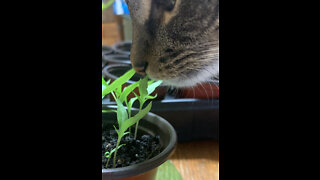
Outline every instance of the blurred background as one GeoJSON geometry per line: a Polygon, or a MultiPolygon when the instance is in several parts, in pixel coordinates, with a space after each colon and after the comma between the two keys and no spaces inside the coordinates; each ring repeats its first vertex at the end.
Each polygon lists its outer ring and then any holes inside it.
{"type": "MultiPolygon", "coordinates": [[[[116,43],[120,41],[130,41],[132,40],[131,33],[131,23],[130,16],[129,16],[127,8],[124,2],[120,1],[122,3],[115,1],[115,3],[113,3],[108,7],[107,7],[103,10],[102,17],[102,44],[105,45],[111,46],[116,43]]],[[[110,0],[102,0],[102,1],[105,5],[110,0]]]]}

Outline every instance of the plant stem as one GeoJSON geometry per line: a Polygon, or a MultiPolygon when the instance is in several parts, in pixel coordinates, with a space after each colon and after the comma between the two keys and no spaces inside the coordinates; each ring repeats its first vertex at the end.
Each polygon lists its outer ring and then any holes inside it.
{"type": "MultiPolygon", "coordinates": [[[[125,99],[125,103],[128,110],[128,118],[131,118],[131,108],[128,108],[128,104],[127,99],[125,99]]],[[[129,134],[131,134],[131,127],[129,127],[129,134]]]]}
{"type": "Polygon", "coordinates": [[[134,139],[136,140],[138,128],[139,122],[139,120],[136,124],[135,128],[135,132],[134,139]]]}
{"type": "Polygon", "coordinates": [[[113,92],[111,92],[112,95],[115,101],[116,101],[117,98],[113,92]]]}
{"type": "MultiPolygon", "coordinates": [[[[137,121],[135,128],[135,131],[134,140],[136,140],[138,128],[139,122],[141,120],[137,121]]],[[[142,104],[141,102],[139,110],[140,112],[142,109],[143,102],[142,104]]]]}
{"type": "Polygon", "coordinates": [[[113,164],[113,168],[115,168],[116,160],[116,156],[118,148],[118,147],[120,143],[121,138],[118,138],[115,152],[114,153],[113,164]]]}
{"type": "Polygon", "coordinates": [[[106,170],[108,167],[109,161],[111,158],[112,157],[108,158],[107,162],[105,166],[106,170]]]}

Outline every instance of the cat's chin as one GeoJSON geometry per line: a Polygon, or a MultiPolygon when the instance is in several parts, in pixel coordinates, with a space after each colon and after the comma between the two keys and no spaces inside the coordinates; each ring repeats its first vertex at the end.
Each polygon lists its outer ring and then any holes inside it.
{"type": "Polygon", "coordinates": [[[177,87],[192,87],[196,85],[196,84],[200,82],[196,81],[192,81],[188,79],[189,80],[185,79],[174,79],[170,80],[163,80],[163,84],[168,86],[177,87]]]}
{"type": "Polygon", "coordinates": [[[163,80],[163,84],[165,85],[179,88],[190,87],[196,86],[198,84],[206,82],[212,80],[212,76],[196,76],[198,77],[188,78],[176,78],[168,80],[163,80]]]}
{"type": "MultiPolygon", "coordinates": [[[[211,81],[214,79],[219,79],[219,61],[215,61],[212,65],[207,67],[201,71],[196,71],[191,75],[188,76],[188,77],[185,75],[180,76],[182,77],[177,77],[169,79],[163,79],[163,84],[168,86],[177,87],[192,87],[197,85],[197,84],[209,81],[211,81]]],[[[151,73],[150,75],[149,73],[149,77],[152,79],[158,80],[162,78],[153,78],[151,73]]]]}
{"type": "MultiPolygon", "coordinates": [[[[175,87],[179,88],[190,87],[196,86],[198,84],[205,82],[212,81],[213,77],[211,76],[205,77],[201,76],[203,77],[197,77],[191,78],[185,79],[187,78],[176,78],[167,80],[163,80],[163,85],[175,87]]],[[[157,80],[159,79],[152,78],[151,79],[157,80]]]]}

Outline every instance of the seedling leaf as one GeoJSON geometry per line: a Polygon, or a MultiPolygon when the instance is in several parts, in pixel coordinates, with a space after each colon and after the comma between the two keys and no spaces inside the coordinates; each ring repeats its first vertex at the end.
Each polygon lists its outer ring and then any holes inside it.
{"type": "Polygon", "coordinates": [[[113,126],[117,134],[119,135],[119,130],[117,130],[117,129],[114,124],[113,126]]]}
{"type": "Polygon", "coordinates": [[[140,79],[139,88],[139,92],[141,97],[146,97],[144,96],[148,95],[147,86],[148,88],[148,76],[145,76],[141,81],[140,79]]]}
{"type": "Polygon", "coordinates": [[[126,110],[123,104],[117,99],[116,98],[117,108],[117,118],[119,126],[120,127],[121,127],[123,122],[128,119],[128,115],[126,110]]]}
{"type": "Polygon", "coordinates": [[[102,110],[102,113],[108,113],[115,112],[116,113],[118,111],[114,110],[102,110]]]}
{"type": "Polygon", "coordinates": [[[147,96],[147,99],[155,99],[157,97],[157,93],[155,96],[147,96]]]}
{"type": "Polygon", "coordinates": [[[147,89],[148,93],[149,96],[157,87],[161,85],[162,81],[160,80],[157,81],[149,85],[147,89]]]}
{"type": "Polygon", "coordinates": [[[115,92],[117,98],[119,98],[122,92],[121,93],[122,87],[121,85],[113,91],[115,92]]]}
{"type": "Polygon", "coordinates": [[[110,158],[115,151],[116,149],[120,149],[121,147],[125,145],[126,144],[122,144],[120,145],[116,148],[113,149],[109,152],[105,152],[104,156],[107,158],[110,158]]]}
{"type": "Polygon", "coordinates": [[[150,110],[152,106],[152,102],[150,102],[145,108],[141,110],[134,116],[125,121],[122,125],[122,129],[120,131],[124,132],[130,127],[136,123],[146,115],[150,110]]]}
{"type": "Polygon", "coordinates": [[[106,87],[108,88],[103,89],[102,95],[106,95],[113,91],[117,88],[125,83],[129,80],[131,79],[131,78],[135,73],[134,69],[132,69],[130,70],[114,81],[108,86],[106,87]]]}
{"type": "Polygon", "coordinates": [[[148,82],[148,86],[149,85],[155,82],[155,80],[149,80],[148,82]]]}
{"type": "Polygon", "coordinates": [[[119,102],[124,102],[127,97],[135,88],[139,86],[139,81],[138,81],[134,83],[124,88],[124,89],[119,99],[121,101],[119,102]]]}
{"type": "Polygon", "coordinates": [[[127,106],[128,110],[131,110],[132,106],[134,103],[138,98],[136,97],[132,98],[131,97],[130,101],[129,101],[127,106]]]}
{"type": "Polygon", "coordinates": [[[107,87],[110,82],[110,80],[107,82],[105,81],[103,77],[102,78],[102,100],[106,94],[105,95],[104,91],[107,87]]]}
{"type": "Polygon", "coordinates": [[[158,168],[156,178],[155,180],[182,180],[182,177],[179,172],[173,164],[168,160],[160,166],[158,168]]]}

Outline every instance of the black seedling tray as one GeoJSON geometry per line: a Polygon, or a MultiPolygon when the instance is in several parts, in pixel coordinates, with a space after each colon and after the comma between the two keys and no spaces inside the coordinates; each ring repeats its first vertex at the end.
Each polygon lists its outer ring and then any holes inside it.
{"type": "MultiPolygon", "coordinates": [[[[194,140],[208,139],[219,140],[219,99],[210,99],[206,100],[198,99],[177,99],[170,95],[166,95],[164,100],[158,101],[153,101],[151,112],[156,114],[166,119],[175,129],[177,133],[179,142],[193,141],[194,140]]],[[[104,98],[102,102],[103,106],[108,105],[114,105],[117,103],[109,101],[109,98],[104,98]]],[[[138,108],[137,103],[132,106],[138,108]]]]}

